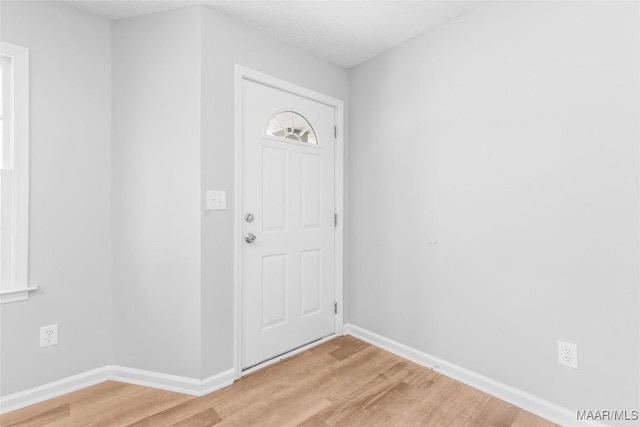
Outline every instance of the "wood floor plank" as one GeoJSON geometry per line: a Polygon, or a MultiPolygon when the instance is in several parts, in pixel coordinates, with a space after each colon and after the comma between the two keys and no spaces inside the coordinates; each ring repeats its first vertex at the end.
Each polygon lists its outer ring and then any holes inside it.
{"type": "MultiPolygon", "coordinates": [[[[131,427],[145,427],[166,426],[177,425],[186,420],[203,412],[213,409],[211,401],[204,398],[192,398],[183,402],[163,410],[145,418],[139,420],[129,425],[131,427]]],[[[215,414],[208,412],[211,417],[221,421],[220,417],[214,409],[215,414]]]]}
{"type": "Polygon", "coordinates": [[[90,405],[95,404],[95,399],[104,400],[106,396],[129,388],[127,384],[111,381],[106,381],[101,383],[54,398],[48,400],[38,404],[16,410],[0,416],[0,425],[6,425],[17,424],[39,413],[47,412],[67,404],[71,406],[81,405],[86,402],[90,405]],[[90,402],[94,399],[93,403],[90,402]]]}
{"type": "Polygon", "coordinates": [[[523,410],[519,410],[518,414],[513,423],[511,427],[547,427],[551,425],[555,427],[561,427],[554,424],[550,424],[545,420],[529,412],[523,410]]]}
{"type": "Polygon", "coordinates": [[[135,401],[127,402],[126,406],[120,405],[117,411],[110,414],[102,416],[100,420],[94,424],[97,427],[102,427],[118,425],[128,425],[140,420],[145,419],[176,405],[192,399],[193,398],[180,393],[169,392],[162,390],[155,389],[151,390],[146,390],[137,397],[135,401]]]}
{"type": "Polygon", "coordinates": [[[394,387],[395,381],[400,381],[408,375],[403,368],[406,362],[401,362],[390,366],[388,370],[375,376],[345,397],[330,407],[318,413],[310,422],[320,421],[329,425],[335,425],[355,419],[365,417],[369,406],[373,404],[387,393],[394,387]]]}
{"type": "Polygon", "coordinates": [[[352,337],[344,336],[324,343],[292,357],[245,376],[232,385],[202,397],[196,397],[123,383],[106,382],[0,416],[0,426],[66,426],[160,427],[259,426],[263,427],[310,426],[358,426],[505,427],[554,427],[554,424],[496,398],[352,337]]]}
{"type": "Polygon", "coordinates": [[[117,417],[121,415],[126,417],[131,410],[150,397],[163,392],[162,390],[154,390],[147,387],[134,385],[130,385],[118,393],[111,393],[105,396],[104,400],[94,400],[82,402],[82,405],[71,405],[71,413],[69,417],[46,425],[49,427],[90,426],[121,425],[126,425],[125,423],[119,424],[117,417]]]}
{"type": "Polygon", "coordinates": [[[370,346],[368,344],[362,341],[341,340],[341,345],[334,350],[328,353],[329,355],[333,357],[337,360],[342,360],[352,355],[357,353],[361,350],[370,346]]]}
{"type": "Polygon", "coordinates": [[[28,417],[17,423],[7,424],[2,424],[3,426],[8,427],[19,425],[23,426],[36,427],[48,425],[52,422],[60,419],[69,417],[70,411],[70,404],[68,403],[46,411],[43,411],[30,417],[28,417]]]}
{"type": "Polygon", "coordinates": [[[213,408],[208,408],[189,417],[181,421],[175,423],[170,426],[177,427],[209,427],[217,424],[222,420],[217,413],[213,408]]]}
{"type": "Polygon", "coordinates": [[[483,426],[500,427],[508,427],[512,426],[515,419],[520,411],[517,407],[508,404],[494,397],[490,397],[480,410],[474,419],[478,423],[483,426]]]}

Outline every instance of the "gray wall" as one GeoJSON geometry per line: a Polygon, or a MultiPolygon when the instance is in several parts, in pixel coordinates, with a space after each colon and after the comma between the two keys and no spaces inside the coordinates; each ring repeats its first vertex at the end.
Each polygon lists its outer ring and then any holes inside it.
{"type": "Polygon", "coordinates": [[[203,190],[228,190],[227,200],[228,210],[207,212],[202,208],[202,330],[203,378],[233,367],[233,250],[234,126],[234,64],[237,63],[345,101],[348,96],[348,74],[345,70],[272,38],[205,6],[202,10],[202,27],[203,31],[202,54],[202,186],[203,190]]]}
{"type": "Polygon", "coordinates": [[[201,51],[200,6],[117,21],[113,23],[113,252],[113,301],[114,363],[124,366],[177,375],[199,378],[201,373],[200,356],[200,178],[201,51]]]}
{"type": "Polygon", "coordinates": [[[239,63],[342,99],[347,97],[348,75],[346,71],[268,37],[207,7],[195,7],[119,21],[113,24],[114,122],[113,154],[114,162],[114,348],[116,364],[202,379],[231,368],[233,363],[233,282],[234,90],[234,64],[239,63]],[[228,190],[227,211],[204,211],[204,192],[208,189],[228,190]]]}
{"type": "Polygon", "coordinates": [[[67,6],[46,2],[21,2],[3,1],[1,5],[1,40],[30,48],[30,204],[29,273],[31,284],[41,287],[28,301],[1,305],[0,310],[1,329],[0,360],[0,394],[5,395],[106,365],[110,362],[110,231],[110,109],[111,87],[110,46],[110,22],[67,6]],[[39,327],[54,323],[59,324],[59,346],[39,349],[39,327]]]}
{"type": "Polygon", "coordinates": [[[351,125],[349,175],[351,221],[348,233],[351,268],[348,278],[348,321],[567,408],[637,408],[639,400],[639,165],[639,10],[636,2],[492,2],[351,70],[350,77],[351,125]],[[580,371],[560,367],[557,362],[557,339],[579,344],[580,371]],[[427,244],[428,235],[440,241],[435,245],[427,244]]]}
{"type": "Polygon", "coordinates": [[[347,203],[352,220],[347,228],[346,320],[568,408],[637,408],[640,350],[639,261],[638,3],[490,3],[348,72],[273,39],[202,5],[118,22],[104,20],[61,4],[3,1],[1,23],[1,40],[31,48],[31,172],[30,277],[41,289],[30,301],[1,306],[0,395],[5,395],[112,363],[200,379],[232,367],[233,66],[236,62],[350,102],[351,133],[347,141],[347,203]],[[579,344],[581,369],[574,372],[556,365],[556,341],[562,339],[579,344]],[[205,213],[202,203],[205,189],[227,189],[229,210],[205,213]],[[38,327],[52,323],[60,324],[60,345],[39,350],[38,327]],[[428,245],[427,234],[440,242],[428,245]]]}
{"type": "Polygon", "coordinates": [[[2,331],[2,396],[109,364],[198,378],[209,376],[233,367],[232,267],[233,181],[233,66],[236,62],[344,100],[348,94],[348,72],[273,39],[211,9],[199,6],[111,22],[58,3],[2,2],[2,40],[31,48],[32,101],[31,278],[42,289],[29,302],[2,305],[2,331]],[[229,190],[227,212],[204,212],[204,189],[229,190]],[[52,323],[60,323],[60,346],[39,350],[38,327],[52,323]]]}

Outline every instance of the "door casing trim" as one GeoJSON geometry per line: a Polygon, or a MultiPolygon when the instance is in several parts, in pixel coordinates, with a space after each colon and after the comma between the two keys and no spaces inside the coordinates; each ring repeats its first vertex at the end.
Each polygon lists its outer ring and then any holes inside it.
{"type": "Polygon", "coordinates": [[[242,232],[242,178],[243,174],[242,163],[242,81],[247,80],[313,100],[335,108],[335,124],[338,130],[335,140],[335,210],[338,217],[338,223],[335,229],[335,246],[334,250],[335,262],[335,300],[339,306],[334,321],[335,336],[343,335],[343,311],[344,303],[343,292],[344,192],[344,102],[340,100],[308,89],[235,63],[234,78],[234,148],[235,168],[234,191],[234,272],[233,369],[236,380],[242,376],[241,356],[242,330],[241,324],[242,316],[242,232]]]}

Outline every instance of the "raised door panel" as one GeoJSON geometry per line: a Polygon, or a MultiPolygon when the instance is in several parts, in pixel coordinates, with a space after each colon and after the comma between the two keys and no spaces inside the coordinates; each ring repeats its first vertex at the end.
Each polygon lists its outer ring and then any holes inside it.
{"type": "Polygon", "coordinates": [[[286,229],[287,213],[287,206],[288,154],[286,149],[276,148],[268,146],[262,146],[262,189],[263,231],[280,231],[286,229]]]}
{"type": "Polygon", "coordinates": [[[287,279],[288,275],[286,254],[279,254],[262,257],[262,324],[263,329],[275,326],[286,322],[287,318],[287,279]]]}
{"type": "Polygon", "coordinates": [[[314,153],[302,152],[300,156],[301,196],[300,194],[301,210],[301,228],[320,228],[320,216],[322,182],[321,169],[321,155],[314,153]]]}
{"type": "Polygon", "coordinates": [[[322,256],[322,249],[302,251],[300,255],[300,287],[301,303],[300,311],[302,316],[314,314],[320,311],[322,295],[321,296],[322,256]]]}

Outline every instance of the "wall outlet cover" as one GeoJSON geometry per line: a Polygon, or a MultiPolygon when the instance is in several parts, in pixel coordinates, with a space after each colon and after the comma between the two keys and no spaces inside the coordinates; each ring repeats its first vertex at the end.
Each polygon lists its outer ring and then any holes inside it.
{"type": "Polygon", "coordinates": [[[574,369],[578,369],[578,352],[577,345],[575,344],[563,341],[558,341],[558,361],[560,365],[566,366],[574,369]]]}
{"type": "Polygon", "coordinates": [[[58,343],[58,327],[57,323],[52,325],[44,326],[40,328],[40,348],[42,348],[57,345],[58,343]]]}

